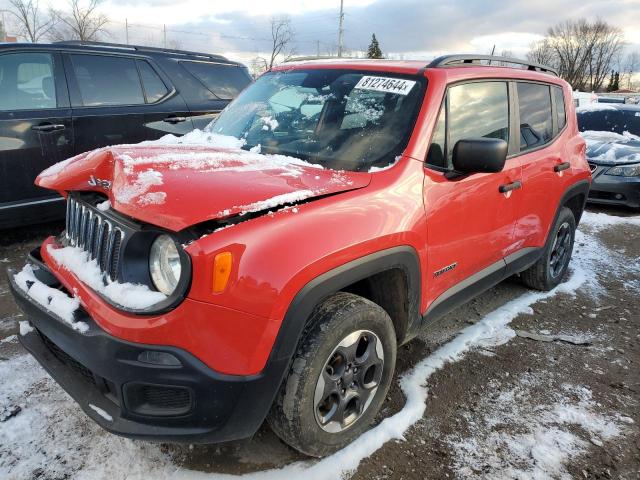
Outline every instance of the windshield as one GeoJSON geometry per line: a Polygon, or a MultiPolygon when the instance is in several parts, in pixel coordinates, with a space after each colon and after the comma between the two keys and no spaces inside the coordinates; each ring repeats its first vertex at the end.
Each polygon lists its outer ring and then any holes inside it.
{"type": "Polygon", "coordinates": [[[404,150],[414,125],[424,91],[424,80],[414,76],[403,76],[381,72],[368,72],[340,69],[313,69],[268,73],[262,76],[223,111],[206,130],[219,134],[232,136],[245,140],[244,149],[259,148],[264,153],[290,155],[331,168],[356,171],[367,170],[372,166],[383,167],[392,163],[404,150]]]}
{"type": "Polygon", "coordinates": [[[635,135],[640,135],[640,109],[619,110],[614,107],[608,109],[588,110],[582,112],[578,111],[577,119],[580,131],[605,131],[623,134],[625,131],[635,135]]]}

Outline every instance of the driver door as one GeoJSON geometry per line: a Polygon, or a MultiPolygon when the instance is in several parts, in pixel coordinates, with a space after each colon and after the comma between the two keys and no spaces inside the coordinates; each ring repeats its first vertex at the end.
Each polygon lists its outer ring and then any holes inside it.
{"type": "Polygon", "coordinates": [[[516,189],[501,194],[501,186],[512,185],[521,180],[521,167],[518,158],[508,158],[503,170],[498,173],[479,173],[448,179],[444,172],[452,169],[453,148],[458,140],[478,137],[499,138],[510,143],[511,120],[508,82],[491,80],[457,85],[449,88],[436,126],[427,158],[424,193],[428,233],[428,269],[426,281],[429,298],[440,302],[483,280],[487,282],[504,273],[504,257],[518,249],[514,237],[514,229],[522,196],[521,189],[516,189]]]}

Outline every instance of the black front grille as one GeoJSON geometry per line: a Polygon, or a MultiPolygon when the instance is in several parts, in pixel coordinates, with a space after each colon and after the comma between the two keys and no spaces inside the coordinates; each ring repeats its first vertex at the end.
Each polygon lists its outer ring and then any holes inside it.
{"type": "Polygon", "coordinates": [[[67,202],[66,229],[66,237],[70,244],[81,248],[89,253],[91,260],[96,259],[101,271],[107,275],[112,280],[116,280],[118,273],[120,253],[121,246],[124,239],[124,230],[100,213],[98,209],[69,195],[67,202]]]}
{"type": "Polygon", "coordinates": [[[75,360],[62,350],[53,342],[41,332],[39,330],[38,332],[45,345],[55,358],[72,370],[84,380],[97,387],[98,386],[95,377],[91,371],[75,360]]]}

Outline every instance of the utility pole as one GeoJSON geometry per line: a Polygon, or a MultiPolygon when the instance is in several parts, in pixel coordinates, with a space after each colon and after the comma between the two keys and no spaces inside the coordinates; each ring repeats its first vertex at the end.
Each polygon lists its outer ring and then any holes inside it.
{"type": "Polygon", "coordinates": [[[320,42],[321,41],[317,40],[317,58],[321,57],[320,56],[320,42]]]}
{"type": "Polygon", "coordinates": [[[343,27],[344,15],[344,11],[343,6],[344,0],[341,0],[340,7],[339,25],[338,40],[338,57],[342,57],[343,49],[343,36],[344,32],[343,27]]]}
{"type": "Polygon", "coordinates": [[[166,50],[167,46],[167,39],[166,28],[166,24],[163,24],[163,41],[164,47],[166,50]]]}
{"type": "Polygon", "coordinates": [[[125,18],[125,29],[126,43],[128,46],[129,42],[129,35],[128,20],[129,19],[125,18]]]}

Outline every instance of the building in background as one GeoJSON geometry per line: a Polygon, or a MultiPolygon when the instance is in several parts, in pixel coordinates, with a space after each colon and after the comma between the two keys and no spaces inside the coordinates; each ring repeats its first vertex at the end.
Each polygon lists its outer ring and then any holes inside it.
{"type": "Polygon", "coordinates": [[[3,22],[0,19],[0,43],[5,42],[16,43],[17,41],[17,37],[7,35],[3,22]]]}

